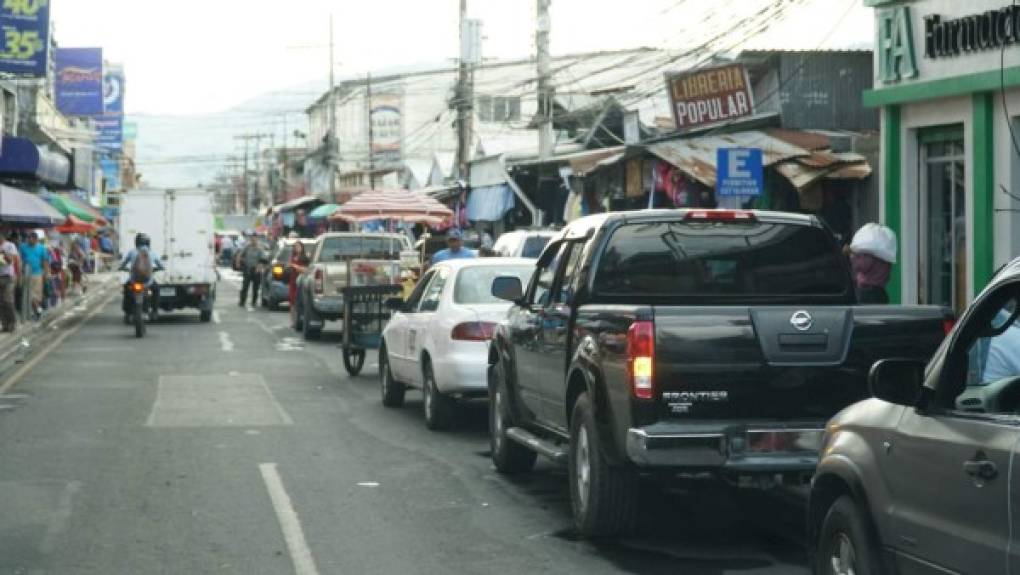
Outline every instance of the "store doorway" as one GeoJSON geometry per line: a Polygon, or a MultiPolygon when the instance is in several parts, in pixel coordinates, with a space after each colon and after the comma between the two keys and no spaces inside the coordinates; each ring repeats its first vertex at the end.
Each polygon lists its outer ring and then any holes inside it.
{"type": "Polygon", "coordinates": [[[951,126],[921,132],[920,137],[920,190],[918,206],[919,238],[919,301],[923,304],[947,306],[959,313],[965,309],[968,301],[967,260],[970,240],[967,235],[967,194],[963,126],[951,126]]]}

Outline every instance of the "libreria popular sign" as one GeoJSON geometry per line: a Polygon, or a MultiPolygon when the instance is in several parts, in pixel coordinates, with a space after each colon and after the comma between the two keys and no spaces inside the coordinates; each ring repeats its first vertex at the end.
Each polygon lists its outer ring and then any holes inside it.
{"type": "Polygon", "coordinates": [[[754,110],[751,88],[745,68],[740,65],[730,65],[693,72],[668,76],[667,81],[677,130],[682,132],[705,126],[733,120],[752,115],[754,110]]]}

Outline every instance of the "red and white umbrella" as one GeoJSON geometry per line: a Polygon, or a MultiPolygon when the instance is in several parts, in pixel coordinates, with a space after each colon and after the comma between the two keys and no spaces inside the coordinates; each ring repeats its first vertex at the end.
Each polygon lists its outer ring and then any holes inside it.
{"type": "Polygon", "coordinates": [[[377,190],[363,192],[341,206],[329,219],[360,223],[377,220],[392,220],[433,225],[438,225],[453,217],[453,211],[436,200],[423,194],[401,189],[377,190]]]}

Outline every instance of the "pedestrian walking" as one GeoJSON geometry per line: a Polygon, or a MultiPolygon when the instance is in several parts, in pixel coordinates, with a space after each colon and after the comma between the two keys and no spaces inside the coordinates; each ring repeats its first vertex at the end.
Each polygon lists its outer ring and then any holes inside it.
{"type": "Polygon", "coordinates": [[[44,283],[46,279],[49,265],[49,254],[45,247],[40,244],[38,235],[34,232],[29,232],[26,243],[21,246],[20,255],[25,271],[25,277],[29,287],[32,317],[39,318],[44,298],[44,283]]]}
{"type": "Polygon", "coordinates": [[[84,273],[85,263],[87,259],[87,254],[83,249],[78,237],[74,237],[70,244],[70,251],[68,261],[68,267],[71,277],[73,291],[78,294],[84,294],[87,290],[84,273]]]}
{"type": "Polygon", "coordinates": [[[237,257],[240,269],[243,275],[239,306],[244,308],[249,288],[251,288],[252,296],[252,307],[257,306],[261,281],[261,268],[266,256],[257,237],[255,237],[254,232],[246,232],[247,242],[237,257]]]}
{"type": "Polygon", "coordinates": [[[894,232],[889,228],[880,224],[870,223],[864,225],[855,235],[849,248],[851,265],[859,304],[888,304],[890,300],[886,287],[889,281],[892,267],[896,262],[897,248],[897,240],[894,232]]]}
{"type": "Polygon", "coordinates": [[[0,324],[4,333],[13,333],[16,329],[15,295],[18,270],[20,266],[20,260],[17,246],[7,238],[7,230],[0,227],[0,324]]]}
{"type": "Polygon", "coordinates": [[[294,317],[296,313],[297,281],[298,276],[304,273],[310,263],[310,257],[306,254],[304,244],[298,240],[293,246],[288,264],[289,270],[288,295],[289,308],[293,326],[294,317]]]}

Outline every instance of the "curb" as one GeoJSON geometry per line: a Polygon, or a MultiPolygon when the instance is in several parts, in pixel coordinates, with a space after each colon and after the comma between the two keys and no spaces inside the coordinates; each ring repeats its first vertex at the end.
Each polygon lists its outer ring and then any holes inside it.
{"type": "Polygon", "coordinates": [[[67,298],[55,308],[48,310],[40,321],[20,324],[19,328],[8,340],[0,343],[0,377],[10,368],[9,363],[21,363],[33,350],[33,344],[60,329],[60,324],[68,318],[67,314],[75,309],[80,308],[86,313],[105,300],[118,284],[116,273],[99,278],[94,278],[86,295],[67,298]]]}

